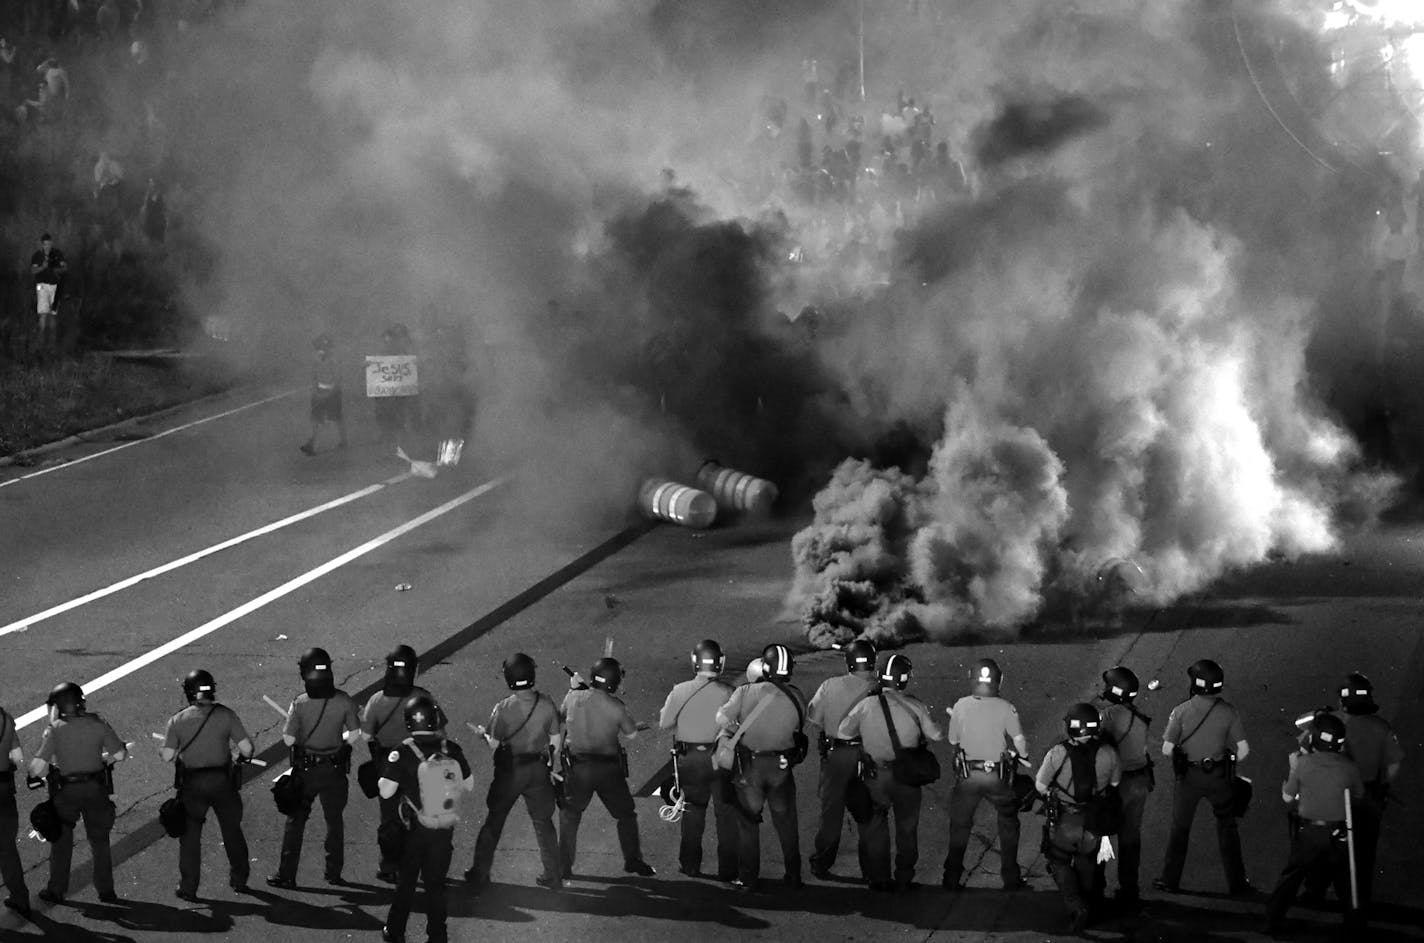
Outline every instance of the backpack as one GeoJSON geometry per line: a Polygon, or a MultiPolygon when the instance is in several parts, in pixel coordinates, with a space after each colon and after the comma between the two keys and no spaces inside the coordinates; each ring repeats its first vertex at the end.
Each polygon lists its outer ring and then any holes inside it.
{"type": "Polygon", "coordinates": [[[441,740],[437,748],[424,754],[413,738],[407,738],[404,743],[418,759],[416,801],[409,795],[404,797],[404,805],[414,813],[417,821],[426,828],[451,829],[460,821],[455,809],[459,798],[463,791],[463,779],[459,762],[445,751],[445,740],[441,740]]]}

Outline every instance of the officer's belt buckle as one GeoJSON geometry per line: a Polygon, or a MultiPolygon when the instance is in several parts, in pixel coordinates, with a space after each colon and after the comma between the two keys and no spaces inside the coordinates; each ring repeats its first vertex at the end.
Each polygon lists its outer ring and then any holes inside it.
{"type": "Polygon", "coordinates": [[[993,772],[999,767],[999,761],[987,760],[982,762],[982,769],[986,772],[993,772]]]}
{"type": "Polygon", "coordinates": [[[1215,767],[1218,761],[1210,757],[1208,757],[1200,761],[1200,767],[1203,772],[1211,772],[1215,767]]]}

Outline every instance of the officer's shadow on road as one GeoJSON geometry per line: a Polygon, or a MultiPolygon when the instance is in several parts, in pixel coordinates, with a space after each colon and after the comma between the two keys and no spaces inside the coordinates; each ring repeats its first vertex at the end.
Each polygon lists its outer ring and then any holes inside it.
{"type": "MultiPolygon", "coordinates": [[[[342,903],[334,905],[313,904],[294,898],[253,890],[249,896],[239,899],[211,899],[203,902],[214,915],[214,920],[221,920],[229,929],[240,917],[257,917],[271,924],[313,929],[379,932],[383,921],[363,910],[361,905],[381,900],[389,904],[390,892],[378,896],[374,887],[367,891],[358,887],[327,892],[313,888],[302,888],[304,893],[334,893],[342,903]]],[[[164,925],[145,929],[162,930],[177,929],[164,925]]]]}
{"type": "Polygon", "coordinates": [[[122,905],[89,904],[77,905],[86,920],[107,922],[126,930],[140,932],[162,932],[176,934],[185,937],[190,935],[227,933],[234,927],[230,916],[217,909],[194,908],[187,905],[179,907],[164,903],[127,898],[122,905]]]}
{"type": "Polygon", "coordinates": [[[45,914],[36,913],[31,920],[16,927],[0,929],[0,943],[35,943],[38,939],[47,943],[134,943],[131,937],[95,931],[85,928],[55,921],[45,914]]]}
{"type": "Polygon", "coordinates": [[[565,913],[616,918],[638,917],[703,924],[714,923],[733,929],[760,930],[771,926],[768,922],[744,911],[730,892],[722,886],[699,881],[612,877],[576,879],[559,892],[528,886],[495,884],[488,886],[478,897],[461,894],[462,885],[452,884],[451,915],[484,919],[522,922],[535,919],[531,912],[565,913]]]}

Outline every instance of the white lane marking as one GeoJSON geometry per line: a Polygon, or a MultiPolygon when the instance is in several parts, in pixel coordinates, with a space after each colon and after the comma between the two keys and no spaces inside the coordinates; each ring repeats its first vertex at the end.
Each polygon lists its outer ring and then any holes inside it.
{"type": "MultiPolygon", "coordinates": [[[[508,479],[497,478],[480,485],[409,521],[300,575],[224,614],[201,625],[125,664],[81,685],[86,696],[111,684],[251,613],[362,556],[502,485],[508,479]]],[[[42,705],[15,719],[16,729],[21,729],[47,717],[47,707],[42,705]]]]}
{"type": "Polygon", "coordinates": [[[281,399],[297,394],[302,389],[292,389],[269,397],[175,427],[144,438],[124,443],[120,445],[62,463],[44,468],[18,477],[0,482],[0,488],[83,463],[130,447],[159,439],[172,434],[281,399]]]}
{"type": "Polygon", "coordinates": [[[407,472],[388,479],[232,538],[69,601],[55,606],[34,615],[0,626],[0,636],[26,630],[37,623],[125,589],[143,581],[177,569],[216,553],[357,500],[410,478],[411,474],[407,472]]]}

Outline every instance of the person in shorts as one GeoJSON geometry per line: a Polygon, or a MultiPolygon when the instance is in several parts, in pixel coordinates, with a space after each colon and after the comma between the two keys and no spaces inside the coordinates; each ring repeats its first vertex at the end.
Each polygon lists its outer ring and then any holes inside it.
{"type": "Polygon", "coordinates": [[[42,351],[52,351],[57,346],[58,292],[61,278],[67,270],[67,264],[61,251],[55,247],[50,233],[43,233],[40,238],[40,247],[31,257],[31,272],[35,280],[38,321],[37,347],[42,351]]]}

